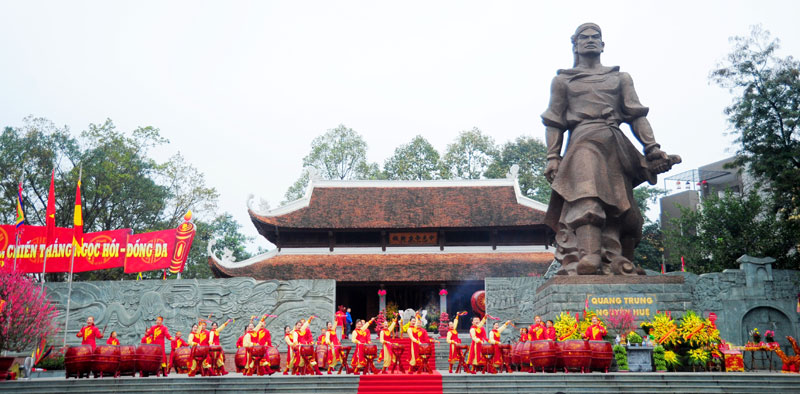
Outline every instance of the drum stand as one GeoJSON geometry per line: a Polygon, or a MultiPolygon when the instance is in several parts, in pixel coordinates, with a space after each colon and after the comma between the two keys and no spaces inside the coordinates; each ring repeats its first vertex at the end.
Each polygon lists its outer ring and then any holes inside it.
{"type": "Polygon", "coordinates": [[[348,364],[348,357],[352,347],[346,346],[348,347],[342,346],[338,348],[341,364],[338,370],[337,374],[341,374],[343,368],[346,374],[352,373],[352,371],[348,364]]]}
{"type": "Polygon", "coordinates": [[[396,347],[392,345],[392,353],[394,356],[394,360],[390,368],[390,373],[395,373],[393,372],[398,371],[403,374],[404,372],[401,361],[401,357],[405,349],[401,346],[396,347]]]}
{"type": "Polygon", "coordinates": [[[468,345],[463,345],[457,344],[456,347],[457,361],[457,365],[455,373],[460,373],[463,366],[464,372],[468,372],[468,366],[465,360],[465,355],[464,357],[465,352],[468,348],[468,345]]]}
{"type": "MultiPolygon", "coordinates": [[[[246,366],[244,370],[243,374],[247,376],[252,376],[253,370],[254,368],[257,376],[262,376],[262,371],[260,367],[260,363],[262,358],[261,356],[255,356],[249,353],[249,355],[252,360],[251,362],[253,366],[252,367],[246,366]]],[[[248,348],[248,354],[250,351],[248,348]]]]}
{"type": "Polygon", "coordinates": [[[484,358],[484,363],[482,366],[482,372],[484,375],[487,371],[488,368],[489,373],[494,374],[498,373],[497,372],[494,368],[492,363],[493,353],[488,353],[490,354],[482,354],[483,360],[484,358]]]}
{"type": "Polygon", "coordinates": [[[503,364],[502,365],[499,372],[501,372],[505,368],[506,372],[511,373],[512,371],[510,363],[510,349],[506,348],[502,348],[504,349],[501,349],[502,355],[503,364]]]}
{"type": "Polygon", "coordinates": [[[421,354],[420,353],[421,365],[419,368],[419,372],[422,373],[426,373],[431,374],[433,373],[431,369],[430,370],[429,359],[429,355],[425,355],[421,354]]]}
{"type": "Polygon", "coordinates": [[[221,373],[220,369],[217,364],[217,360],[221,352],[215,349],[216,350],[210,350],[209,352],[211,360],[211,363],[210,376],[217,376],[221,375],[221,373]]]}
{"type": "Polygon", "coordinates": [[[364,375],[368,374],[369,373],[377,374],[378,372],[375,366],[374,365],[374,357],[376,356],[369,355],[365,355],[365,360],[366,358],[367,363],[364,369],[364,375]]]}

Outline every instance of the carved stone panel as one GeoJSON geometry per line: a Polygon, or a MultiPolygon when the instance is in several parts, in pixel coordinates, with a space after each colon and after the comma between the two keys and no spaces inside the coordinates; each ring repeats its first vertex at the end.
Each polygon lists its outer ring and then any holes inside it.
{"type": "Polygon", "coordinates": [[[517,326],[528,325],[532,324],[534,317],[534,303],[536,295],[536,290],[545,280],[540,277],[519,277],[515,278],[485,278],[486,300],[486,312],[503,320],[512,320],[517,326]]]}
{"type": "MultiPolygon", "coordinates": [[[[311,327],[315,337],[319,335],[325,321],[334,319],[335,280],[317,280],[263,281],[240,277],[225,279],[199,280],[168,280],[73,282],[66,344],[72,345],[81,343],[75,334],[85,323],[88,316],[94,316],[96,325],[101,329],[107,326],[106,335],[116,330],[122,344],[138,344],[147,328],[153,325],[157,316],[163,316],[165,324],[173,335],[177,331],[182,331],[184,339],[188,338],[191,327],[200,318],[207,318],[220,324],[229,319],[236,319],[221,332],[220,339],[225,351],[233,351],[236,341],[244,332],[251,316],[256,315],[272,314],[278,317],[265,320],[274,342],[284,351],[283,330],[285,325],[293,326],[297,320],[315,315],[320,318],[312,321],[311,327]]],[[[58,338],[62,339],[68,292],[67,283],[47,283],[48,293],[60,311],[62,330],[58,338]]]]}

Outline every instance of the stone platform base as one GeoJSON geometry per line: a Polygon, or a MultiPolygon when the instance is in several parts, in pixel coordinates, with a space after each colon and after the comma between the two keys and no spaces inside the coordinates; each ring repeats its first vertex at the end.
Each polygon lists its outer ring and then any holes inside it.
{"type": "Polygon", "coordinates": [[[634,309],[637,313],[637,321],[649,320],[656,310],[676,312],[680,315],[687,309],[692,309],[692,289],[681,276],[555,276],[537,288],[532,311],[544,319],[553,319],[563,311],[580,312],[588,305],[590,309],[596,309],[594,301],[608,301],[609,297],[622,302],[610,304],[609,309],[634,309]],[[626,300],[627,296],[637,297],[636,299],[626,300]]]}

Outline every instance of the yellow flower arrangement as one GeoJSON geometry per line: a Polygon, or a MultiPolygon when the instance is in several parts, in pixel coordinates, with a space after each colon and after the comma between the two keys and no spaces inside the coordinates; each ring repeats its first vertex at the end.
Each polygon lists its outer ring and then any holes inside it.
{"type": "Polygon", "coordinates": [[[656,342],[662,345],[675,345],[679,343],[678,328],[675,322],[670,316],[663,312],[662,312],[655,315],[651,323],[653,330],[653,334],[656,342]]]}
{"type": "Polygon", "coordinates": [[[694,365],[704,365],[708,362],[709,356],[708,352],[702,348],[696,348],[698,349],[693,349],[688,352],[690,363],[694,365]]]}
{"type": "Polygon", "coordinates": [[[711,340],[708,330],[704,329],[708,323],[710,325],[710,321],[700,318],[693,310],[687,310],[683,317],[682,316],[680,327],[678,331],[681,341],[688,344],[693,347],[707,345],[711,340]]]}
{"type": "Polygon", "coordinates": [[[581,333],[576,326],[577,322],[576,317],[566,312],[561,312],[553,324],[556,331],[556,336],[558,340],[564,340],[581,339],[581,333]]]}
{"type": "Polygon", "coordinates": [[[668,350],[664,352],[664,359],[668,366],[673,366],[680,365],[680,362],[677,355],[674,351],[670,350],[668,350]]]}

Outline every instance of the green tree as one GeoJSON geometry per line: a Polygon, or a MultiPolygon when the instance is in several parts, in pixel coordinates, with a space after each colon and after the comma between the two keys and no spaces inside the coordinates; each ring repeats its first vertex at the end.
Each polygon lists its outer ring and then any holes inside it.
{"type": "Polygon", "coordinates": [[[497,151],[494,141],[490,136],[485,135],[477,128],[473,128],[472,130],[462,131],[456,139],[454,143],[448,145],[446,152],[443,158],[442,173],[442,178],[471,179],[479,179],[484,175],[497,151]]]}
{"type": "Polygon", "coordinates": [[[544,203],[548,203],[551,190],[550,186],[543,174],[547,162],[546,158],[547,148],[540,140],[532,137],[522,136],[511,142],[507,142],[494,157],[485,174],[487,178],[504,178],[513,164],[519,165],[519,172],[518,176],[521,192],[526,196],[544,203]]]}
{"type": "MultiPolygon", "coordinates": [[[[727,57],[709,76],[712,81],[736,94],[732,104],[725,109],[732,132],[737,138],[738,147],[735,165],[746,169],[764,182],[763,187],[772,194],[774,202],[772,209],[782,220],[795,220],[794,228],[798,227],[800,220],[800,134],[798,128],[800,121],[800,62],[790,56],[783,58],[776,55],[779,45],[779,39],[771,39],[770,33],[759,26],[754,26],[749,37],[732,37],[733,49],[727,57]]],[[[800,232],[794,234],[800,236],[800,232]]]]}
{"type": "Polygon", "coordinates": [[[387,159],[384,164],[384,172],[387,179],[396,180],[427,180],[436,179],[439,174],[439,162],[440,156],[437,150],[421,135],[417,135],[412,141],[395,149],[393,156],[387,159]]]}
{"type": "Polygon", "coordinates": [[[664,242],[660,222],[650,220],[647,215],[650,209],[650,204],[655,203],[658,198],[666,193],[663,190],[646,185],[642,185],[633,190],[633,196],[645,221],[642,232],[642,237],[634,252],[634,261],[642,267],[656,271],[660,271],[663,257],[664,247],[664,242]]]}
{"type": "MultiPolygon", "coordinates": [[[[315,168],[323,179],[370,179],[378,176],[377,166],[369,164],[366,158],[367,144],[361,135],[344,125],[340,125],[334,129],[330,129],[324,134],[317,137],[312,141],[310,153],[303,158],[303,167],[308,168],[315,168]]],[[[298,199],[302,196],[308,183],[309,177],[306,170],[301,176],[286,192],[284,203],[298,199]]]]}
{"type": "Polygon", "coordinates": [[[230,250],[236,261],[241,261],[251,257],[244,246],[253,239],[241,233],[241,226],[230,213],[224,212],[209,223],[203,222],[196,222],[197,230],[182,276],[185,279],[209,279],[214,277],[208,262],[209,257],[207,251],[209,240],[214,239],[215,243],[212,248],[217,256],[221,256],[226,249],[230,250]]]}
{"type": "Polygon", "coordinates": [[[786,255],[796,239],[786,238],[786,230],[775,216],[765,210],[768,205],[758,193],[753,191],[740,195],[728,191],[722,196],[711,195],[703,200],[697,210],[681,207],[681,216],[672,220],[673,227],[666,231],[665,243],[675,257],[685,257],[687,270],[699,274],[710,272],[718,272],[728,268],[736,268],[736,259],[745,254],[756,256],[771,256],[777,259],[776,268],[796,268],[795,257],[786,255]]]}

